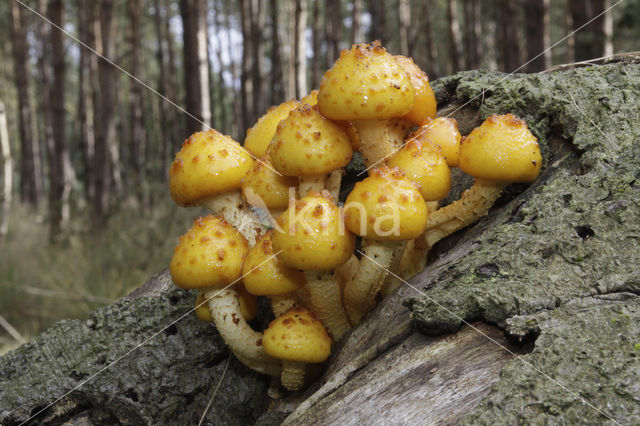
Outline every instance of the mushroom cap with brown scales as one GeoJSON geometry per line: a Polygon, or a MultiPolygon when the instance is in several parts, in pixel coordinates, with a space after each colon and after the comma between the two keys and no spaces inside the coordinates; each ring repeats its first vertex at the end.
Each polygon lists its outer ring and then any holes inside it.
{"type": "Polygon", "coordinates": [[[250,251],[244,262],[243,269],[243,281],[247,291],[255,295],[281,295],[291,293],[299,289],[305,284],[306,280],[304,273],[286,265],[276,257],[271,240],[272,232],[271,230],[262,237],[250,251]]]}
{"type": "Polygon", "coordinates": [[[173,281],[179,288],[188,289],[222,288],[239,279],[241,275],[243,262],[249,251],[248,241],[222,217],[211,215],[195,219],[191,229],[179,239],[179,243],[175,248],[169,267],[173,281]]]}
{"type": "Polygon", "coordinates": [[[350,50],[343,50],[340,56],[329,70],[323,75],[318,95],[318,105],[322,114],[333,120],[362,120],[385,119],[401,117],[410,112],[413,107],[415,96],[414,89],[406,73],[394,58],[377,42],[366,44],[357,44],[352,46],[350,50]]]}
{"type": "Polygon", "coordinates": [[[331,340],[325,328],[312,312],[303,308],[295,307],[290,309],[281,316],[272,321],[269,326],[264,332],[263,346],[266,353],[272,357],[284,360],[307,363],[319,363],[324,361],[329,357],[331,350],[331,340]]]}
{"type": "Polygon", "coordinates": [[[460,147],[459,164],[460,169],[478,179],[499,182],[531,182],[539,175],[542,163],[542,158],[537,140],[528,128],[526,122],[509,113],[504,115],[491,115],[478,127],[473,130],[462,142],[460,147]]]}
{"type": "Polygon", "coordinates": [[[314,89],[307,95],[303,97],[299,102],[303,105],[307,105],[312,106],[317,105],[317,101],[318,91],[317,89],[314,89]]]}
{"type": "Polygon", "coordinates": [[[269,146],[269,154],[274,168],[279,172],[287,176],[296,176],[323,175],[347,165],[352,157],[353,151],[349,137],[339,126],[321,115],[316,106],[305,105],[293,110],[286,119],[280,122],[277,127],[276,132],[269,146]]]}
{"type": "Polygon", "coordinates": [[[370,171],[370,175],[362,181],[357,183],[345,202],[345,225],[352,232],[368,239],[379,241],[401,241],[415,238],[423,232],[426,226],[428,214],[426,203],[419,191],[416,183],[408,180],[398,168],[392,169],[385,166],[370,171]]]}
{"type": "Polygon", "coordinates": [[[204,199],[211,197],[239,188],[243,178],[252,166],[254,161],[248,153],[236,142],[228,136],[223,135],[213,129],[205,132],[197,132],[190,136],[183,144],[182,148],[176,155],[169,169],[169,187],[172,198],[179,206],[191,206],[196,205],[204,199]]]}
{"type": "Polygon", "coordinates": [[[400,55],[394,56],[394,58],[407,75],[414,89],[415,97],[415,101],[410,112],[403,116],[402,118],[416,125],[422,124],[425,120],[436,117],[436,113],[437,105],[435,95],[429,83],[429,79],[426,73],[415,64],[412,58],[400,55]]]}
{"type": "Polygon", "coordinates": [[[266,154],[268,146],[276,130],[278,123],[287,117],[290,111],[301,105],[297,100],[290,100],[277,106],[270,107],[264,115],[260,117],[256,123],[247,132],[244,143],[244,148],[258,158],[262,157],[266,154]]]}
{"type": "Polygon", "coordinates": [[[299,183],[297,177],[280,175],[276,173],[271,165],[268,155],[266,155],[257,161],[245,177],[241,185],[242,192],[245,199],[250,205],[258,205],[254,201],[257,196],[264,206],[271,209],[283,209],[288,206],[289,198],[289,188],[293,188],[297,187],[299,183]]]}
{"type": "Polygon", "coordinates": [[[322,194],[313,192],[299,200],[279,217],[271,238],[274,250],[278,253],[278,257],[288,266],[303,270],[318,271],[333,270],[346,262],[351,256],[355,249],[355,236],[349,231],[344,228],[341,209],[337,206],[326,192],[322,194]]]}
{"type": "MultiPolygon", "coordinates": [[[[247,321],[251,321],[257,316],[258,310],[258,304],[257,297],[246,290],[242,283],[236,283],[234,287],[239,297],[238,300],[241,314],[247,321]]],[[[203,292],[199,292],[196,298],[194,311],[199,319],[206,322],[215,322],[211,314],[205,294],[203,292]]]]}
{"type": "Polygon", "coordinates": [[[428,141],[420,142],[415,139],[409,139],[407,143],[391,157],[387,161],[386,165],[392,168],[396,167],[402,171],[408,179],[417,183],[421,194],[425,201],[437,201],[443,199],[448,195],[451,184],[451,172],[440,149],[431,145],[428,141]]]}
{"type": "Polygon", "coordinates": [[[458,125],[456,120],[452,118],[442,117],[436,118],[427,120],[417,129],[408,136],[408,139],[414,138],[422,142],[427,142],[441,149],[447,163],[451,167],[458,167],[459,153],[461,141],[461,135],[458,129],[458,125]]]}

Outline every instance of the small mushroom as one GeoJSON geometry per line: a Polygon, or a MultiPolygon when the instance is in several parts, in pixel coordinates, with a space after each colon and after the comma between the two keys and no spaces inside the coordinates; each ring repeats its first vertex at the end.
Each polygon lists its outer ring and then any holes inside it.
{"type": "Polygon", "coordinates": [[[331,349],[331,340],[322,324],[310,310],[299,308],[291,308],[282,315],[271,322],[269,326],[265,331],[263,345],[266,353],[275,358],[282,360],[282,370],[281,381],[284,387],[289,390],[299,390],[304,386],[305,372],[305,364],[323,362],[329,357],[331,349]]]}
{"type": "Polygon", "coordinates": [[[205,217],[196,219],[192,228],[180,238],[180,242],[175,248],[169,267],[173,282],[180,288],[201,290],[206,298],[214,324],[225,342],[238,358],[249,367],[262,373],[278,376],[280,372],[280,363],[266,354],[262,346],[263,335],[250,327],[241,311],[240,304],[240,296],[232,284],[237,283],[241,277],[242,265],[249,251],[247,240],[222,217],[210,215],[205,217]]]}
{"type": "Polygon", "coordinates": [[[295,100],[290,100],[277,106],[270,107],[266,113],[260,117],[253,127],[248,130],[243,144],[244,148],[257,158],[263,157],[267,152],[268,146],[276,130],[278,123],[287,117],[292,110],[300,106],[299,102],[295,100]]]}
{"type": "Polygon", "coordinates": [[[279,216],[288,206],[291,188],[297,188],[299,183],[297,177],[280,175],[275,172],[267,154],[260,161],[256,162],[252,169],[248,172],[241,184],[242,193],[245,200],[252,206],[268,210],[273,217],[279,216]]]}
{"type": "Polygon", "coordinates": [[[307,281],[305,287],[308,292],[309,307],[327,328],[332,338],[337,342],[351,327],[342,304],[340,287],[333,271],[349,260],[355,250],[355,236],[343,226],[341,211],[325,191],[323,195],[313,192],[307,196],[299,200],[278,218],[276,227],[271,238],[274,251],[279,252],[278,257],[285,265],[304,271],[307,281]]]}

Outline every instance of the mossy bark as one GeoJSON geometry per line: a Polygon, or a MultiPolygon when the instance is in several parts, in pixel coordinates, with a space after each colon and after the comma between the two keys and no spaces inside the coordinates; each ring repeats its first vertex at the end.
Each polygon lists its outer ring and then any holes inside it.
{"type": "MultiPolygon", "coordinates": [[[[324,377],[306,392],[277,401],[266,414],[266,380],[233,361],[224,380],[232,392],[218,392],[208,418],[211,423],[307,424],[350,423],[386,424],[435,422],[473,424],[547,424],[640,423],[640,280],[637,276],[640,248],[640,66],[633,63],[619,63],[550,74],[514,75],[468,71],[433,83],[440,107],[455,114],[464,135],[490,114],[511,112],[525,119],[541,143],[545,167],[536,183],[508,187],[489,214],[478,223],[443,240],[434,246],[428,267],[386,299],[336,346],[324,377]]],[[[82,386],[32,423],[56,423],[84,416],[94,423],[189,424],[201,414],[221,374],[228,353],[214,330],[189,315],[94,379],[91,375],[192,307],[194,296],[162,286],[155,293],[129,298],[94,313],[88,321],[63,321],[30,343],[0,358],[0,424],[19,424],[77,384],[91,378],[82,386]]],[[[470,181],[464,178],[454,192],[459,194],[470,181]]],[[[354,176],[359,168],[347,167],[348,176],[354,176]]]]}

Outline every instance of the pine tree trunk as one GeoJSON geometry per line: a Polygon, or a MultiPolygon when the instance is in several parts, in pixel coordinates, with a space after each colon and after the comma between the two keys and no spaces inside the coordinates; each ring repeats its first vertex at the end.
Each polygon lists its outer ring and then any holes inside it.
{"type": "Polygon", "coordinates": [[[400,53],[405,56],[410,56],[409,43],[409,33],[411,25],[411,14],[410,5],[408,0],[399,0],[398,5],[398,12],[399,26],[398,30],[400,47],[400,53]]]}
{"type": "MultiPolygon", "coordinates": [[[[425,71],[426,71],[430,79],[433,79],[440,75],[440,69],[437,50],[434,44],[433,21],[431,13],[427,13],[422,25],[422,30],[425,35],[425,41],[424,45],[426,61],[425,71]]],[[[430,10],[433,2],[432,0],[423,0],[422,5],[423,9],[430,10]]]]}
{"type": "MultiPolygon", "coordinates": [[[[363,29],[361,20],[362,14],[362,0],[352,0],[352,17],[351,40],[352,44],[365,42],[363,29]]],[[[314,25],[316,25],[317,20],[314,19],[314,25]]],[[[318,16],[315,13],[314,16],[318,16]]]]}
{"type": "Polygon", "coordinates": [[[320,2],[318,1],[313,2],[312,17],[312,48],[313,52],[311,68],[311,83],[312,89],[318,89],[322,73],[321,64],[322,66],[321,43],[321,30],[320,25],[321,21],[320,8],[320,2]]]}
{"type": "Polygon", "coordinates": [[[306,5],[306,0],[295,0],[294,23],[294,56],[295,94],[295,98],[300,99],[307,94],[307,80],[306,39],[305,34],[307,18],[306,5]]]}
{"type": "Polygon", "coordinates": [[[198,0],[197,8],[198,12],[196,19],[197,25],[197,43],[198,63],[200,83],[200,93],[201,99],[200,103],[201,107],[202,122],[201,130],[208,130],[212,124],[211,100],[209,74],[208,53],[207,2],[207,0],[198,0]]]}
{"type": "Polygon", "coordinates": [[[199,4],[200,0],[180,0],[180,11],[182,20],[183,32],[183,69],[185,92],[185,108],[194,118],[185,114],[185,122],[186,134],[190,134],[202,130],[202,91],[200,73],[200,68],[198,34],[199,25],[198,20],[200,12],[199,4]]]}
{"type": "MultiPolygon", "coordinates": [[[[156,59],[158,66],[158,92],[163,96],[168,97],[168,93],[167,89],[168,85],[164,46],[165,37],[163,33],[163,19],[160,2],[159,0],[154,0],[154,30],[157,43],[156,59]]],[[[172,143],[174,135],[172,130],[173,126],[170,121],[173,116],[169,109],[173,107],[160,97],[157,97],[159,119],[161,123],[156,123],[159,136],[159,159],[161,164],[166,165],[169,161],[169,147],[174,144],[172,143]]],[[[158,167],[158,173],[153,177],[160,182],[165,182],[167,174],[165,167],[158,167]]]]}
{"type": "Polygon", "coordinates": [[[338,0],[327,0],[325,17],[326,21],[326,35],[328,48],[327,53],[327,63],[331,66],[338,57],[340,53],[340,42],[342,31],[342,17],[341,2],[338,0]]]}
{"type": "Polygon", "coordinates": [[[13,161],[11,153],[11,146],[8,134],[6,112],[4,104],[0,99],[0,157],[2,169],[2,195],[0,209],[1,213],[0,220],[0,238],[8,235],[12,196],[13,161]]]}
{"type": "Polygon", "coordinates": [[[549,0],[531,0],[524,3],[524,11],[526,18],[526,31],[527,61],[529,62],[526,67],[526,72],[537,72],[545,70],[551,66],[551,58],[549,28],[549,0]]]}
{"type": "MultiPolygon", "coordinates": [[[[224,19],[225,27],[227,54],[230,59],[230,68],[232,80],[234,82],[238,81],[238,67],[235,60],[234,47],[232,43],[231,34],[232,30],[230,25],[232,10],[231,6],[236,3],[231,0],[223,0],[224,11],[224,15],[228,18],[224,19]]],[[[235,88],[232,88],[234,94],[232,98],[233,115],[235,119],[231,120],[231,133],[234,138],[243,138],[245,128],[241,132],[240,128],[242,124],[242,109],[241,96],[237,96],[235,92],[235,88]]]]}
{"type": "Polygon", "coordinates": [[[593,58],[600,56],[595,54],[593,46],[594,42],[594,22],[582,29],[579,29],[588,22],[593,15],[593,4],[591,0],[569,0],[569,5],[571,17],[572,30],[577,32],[572,36],[573,40],[573,61],[581,61],[593,58]]]}
{"type": "MultiPolygon", "coordinates": [[[[177,68],[173,34],[170,24],[174,16],[170,0],[163,0],[165,14],[164,23],[164,37],[166,46],[167,58],[167,72],[166,79],[167,83],[166,87],[167,93],[167,97],[174,102],[179,102],[178,98],[180,85],[178,79],[178,73],[177,68]]],[[[184,121],[179,119],[183,113],[176,110],[174,106],[168,109],[170,115],[172,134],[171,145],[176,151],[181,145],[183,140],[188,136],[187,132],[183,127],[184,121]]]]}
{"type": "Polygon", "coordinates": [[[263,89],[263,65],[264,47],[262,30],[265,25],[265,7],[264,0],[251,0],[252,11],[251,16],[252,59],[251,76],[253,83],[253,89],[254,95],[253,100],[253,115],[250,120],[249,126],[253,125],[259,116],[263,114],[267,108],[265,96],[263,89]]]}
{"type": "MultiPolygon", "coordinates": [[[[92,89],[90,78],[91,56],[95,54],[81,47],[78,70],[78,119],[80,123],[80,140],[82,159],[82,163],[84,194],[86,200],[92,200],[94,188],[94,176],[93,163],[95,147],[94,116],[94,108],[93,99],[91,93],[92,89]]],[[[77,22],[80,39],[84,41],[90,46],[94,46],[95,42],[88,27],[90,20],[90,6],[85,2],[78,2],[76,10],[77,12],[77,22]]]]}
{"type": "Polygon", "coordinates": [[[284,92],[283,71],[279,27],[280,29],[280,17],[281,9],[278,0],[270,0],[269,4],[271,20],[271,49],[272,61],[270,102],[272,105],[276,105],[282,102],[285,96],[284,92]]]}
{"type": "Polygon", "coordinates": [[[460,52],[461,42],[459,29],[459,25],[457,17],[457,0],[447,0],[447,15],[449,34],[449,41],[452,71],[454,73],[461,69],[461,50],[460,52]]]}
{"type": "Polygon", "coordinates": [[[220,70],[217,77],[218,97],[213,101],[218,104],[220,124],[221,128],[227,133],[229,132],[231,127],[228,120],[227,101],[227,93],[229,89],[225,85],[223,76],[224,70],[224,64],[222,56],[222,47],[223,43],[222,39],[223,29],[222,20],[224,19],[220,2],[214,2],[214,29],[216,41],[215,53],[220,70]]]}
{"type": "Polygon", "coordinates": [[[467,69],[475,69],[479,67],[482,54],[481,15],[481,5],[480,0],[469,0],[464,2],[464,13],[465,17],[464,21],[465,49],[465,60],[467,69]]]}
{"type": "Polygon", "coordinates": [[[18,96],[18,124],[21,150],[20,161],[20,192],[21,200],[37,208],[42,194],[42,182],[38,136],[36,122],[33,117],[33,109],[31,101],[28,56],[29,50],[23,20],[22,6],[14,1],[10,1],[10,9],[12,48],[14,67],[14,79],[18,96]]]}
{"type": "Polygon", "coordinates": [[[252,121],[254,114],[254,104],[253,100],[254,96],[254,91],[253,80],[251,77],[251,73],[253,65],[253,46],[251,12],[251,0],[241,0],[240,3],[242,36],[243,41],[241,71],[241,86],[242,124],[242,130],[248,129],[252,125],[252,121]]]}
{"type": "Polygon", "coordinates": [[[517,11],[515,3],[511,0],[502,0],[498,2],[500,9],[500,22],[499,26],[501,31],[501,38],[500,42],[501,48],[501,54],[502,70],[509,73],[516,71],[521,64],[519,59],[520,57],[520,49],[517,26],[517,11]]]}
{"type": "Polygon", "coordinates": [[[383,46],[387,45],[389,40],[388,39],[386,24],[386,15],[385,2],[377,0],[368,0],[368,4],[367,8],[371,17],[371,25],[368,37],[369,41],[380,40],[383,46]]]}

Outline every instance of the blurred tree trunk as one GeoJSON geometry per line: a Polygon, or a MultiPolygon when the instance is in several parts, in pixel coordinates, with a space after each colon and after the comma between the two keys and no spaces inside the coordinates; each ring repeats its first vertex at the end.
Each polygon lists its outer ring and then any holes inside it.
{"type": "MultiPolygon", "coordinates": [[[[129,136],[130,160],[130,170],[133,180],[131,183],[136,190],[138,197],[144,197],[145,189],[144,183],[146,175],[145,171],[147,162],[145,157],[146,149],[146,134],[143,116],[144,102],[142,90],[142,85],[130,79],[131,86],[129,91],[130,119],[131,123],[129,136]]],[[[145,82],[145,79],[142,73],[141,50],[141,0],[128,0],[127,6],[131,31],[130,48],[131,53],[130,72],[136,77],[145,82]]]]}
{"type": "MultiPolygon", "coordinates": [[[[175,118],[173,112],[173,107],[160,97],[157,97],[159,118],[161,123],[156,123],[157,129],[159,133],[159,153],[161,164],[167,164],[169,160],[169,146],[173,144],[174,137],[178,135],[173,132],[173,126],[171,123],[175,118]]],[[[159,72],[158,81],[158,92],[162,95],[170,99],[168,91],[167,71],[166,68],[164,46],[165,37],[163,33],[163,17],[161,11],[160,0],[154,0],[154,28],[157,45],[156,58],[159,72]]],[[[158,175],[155,177],[161,182],[165,182],[167,174],[165,167],[160,167],[158,175]]]]}
{"type": "Polygon", "coordinates": [[[319,89],[320,80],[322,75],[321,58],[322,58],[321,51],[321,42],[320,25],[321,21],[320,16],[320,1],[313,1],[312,18],[312,49],[313,53],[311,69],[311,83],[312,89],[319,89]]]}
{"type": "Polygon", "coordinates": [[[607,56],[613,54],[613,45],[612,41],[613,31],[613,21],[612,12],[609,10],[610,6],[610,0],[594,0],[592,3],[592,14],[588,19],[594,19],[592,23],[588,25],[593,34],[593,38],[592,53],[593,57],[607,56]],[[597,19],[597,15],[601,15],[597,19]]]}
{"type": "Polygon", "coordinates": [[[210,92],[208,46],[207,7],[207,0],[198,0],[197,30],[198,56],[198,63],[200,83],[201,108],[202,114],[202,130],[208,130],[212,124],[211,99],[210,92]]]}
{"type": "Polygon", "coordinates": [[[330,67],[338,57],[340,53],[340,42],[342,31],[342,13],[340,0],[327,0],[326,5],[325,21],[326,27],[326,42],[328,46],[327,55],[327,63],[330,67]]]}
{"type": "Polygon", "coordinates": [[[519,36],[517,27],[518,23],[517,14],[518,16],[516,5],[512,0],[502,0],[497,4],[500,8],[500,21],[499,26],[501,30],[501,38],[500,42],[501,50],[501,54],[502,70],[506,72],[513,72],[520,67],[520,51],[519,36]]]}
{"type": "MultiPolygon", "coordinates": [[[[362,7],[362,0],[352,0],[352,17],[351,40],[352,44],[357,43],[364,43],[365,41],[364,34],[361,17],[363,12],[362,7]]],[[[318,15],[314,13],[314,26],[318,20],[316,18],[318,15]]]]}
{"type": "Polygon", "coordinates": [[[371,16],[371,25],[369,35],[369,40],[380,40],[383,46],[387,45],[388,41],[386,22],[386,17],[385,2],[377,0],[368,0],[368,10],[371,16]]]}
{"type": "MultiPolygon", "coordinates": [[[[92,166],[94,159],[95,143],[94,120],[94,106],[91,91],[92,86],[90,81],[91,59],[94,54],[82,46],[79,50],[80,56],[78,70],[79,79],[78,88],[78,117],[80,124],[80,130],[81,148],[83,172],[84,193],[86,200],[92,200],[94,188],[94,171],[92,166]]],[[[90,22],[90,12],[91,6],[88,6],[86,2],[77,2],[77,21],[79,37],[90,46],[94,46],[95,41],[89,30],[88,26],[90,22]]]]}
{"type": "Polygon", "coordinates": [[[410,5],[408,0],[399,0],[398,5],[398,12],[399,26],[398,30],[400,46],[400,53],[405,56],[410,56],[409,41],[409,34],[411,23],[411,12],[410,5]]]}
{"type": "MultiPolygon", "coordinates": [[[[94,164],[94,169],[96,174],[94,200],[95,218],[98,225],[102,224],[106,221],[109,210],[109,201],[111,189],[117,186],[117,182],[112,182],[116,165],[112,164],[115,159],[113,151],[116,144],[116,125],[114,112],[116,95],[115,90],[115,68],[104,59],[99,59],[97,66],[97,77],[98,85],[96,93],[97,97],[94,103],[96,107],[95,126],[97,131],[94,164]]],[[[96,49],[105,59],[112,60],[115,56],[115,18],[113,13],[114,5],[113,0],[102,0],[93,8],[95,23],[95,39],[96,49]]]]}
{"type": "Polygon", "coordinates": [[[461,69],[461,62],[460,64],[461,55],[460,51],[461,45],[459,26],[457,15],[457,0],[447,0],[447,16],[449,32],[449,43],[452,69],[453,74],[461,69]]]}
{"type": "MultiPolygon", "coordinates": [[[[437,50],[434,45],[433,24],[432,13],[427,13],[422,25],[422,30],[425,35],[425,41],[424,46],[427,65],[424,67],[430,79],[433,79],[440,75],[440,68],[438,58],[437,50]]],[[[422,4],[422,8],[430,12],[432,5],[432,0],[423,0],[422,4]]]]}
{"type": "Polygon", "coordinates": [[[603,32],[604,43],[603,56],[609,56],[614,54],[613,37],[613,14],[611,10],[609,10],[611,6],[611,0],[602,0],[603,5],[602,6],[604,12],[602,28],[603,32]]]}
{"type": "MultiPolygon", "coordinates": [[[[69,222],[70,208],[71,178],[71,165],[65,130],[66,117],[65,104],[65,74],[66,70],[65,63],[64,34],[55,28],[50,31],[51,49],[51,58],[53,66],[53,78],[51,84],[49,99],[51,107],[51,120],[54,148],[49,166],[50,194],[49,200],[51,235],[54,239],[67,230],[69,222]]],[[[49,17],[54,24],[60,27],[64,27],[64,6],[62,0],[51,0],[49,4],[49,17]]]]}
{"type": "Polygon", "coordinates": [[[306,0],[295,0],[294,19],[294,34],[293,32],[294,41],[293,45],[294,49],[294,61],[295,87],[295,98],[300,99],[308,93],[306,79],[307,75],[306,46],[306,39],[305,35],[307,18],[306,0]]]}
{"type": "Polygon", "coordinates": [[[481,13],[481,7],[480,0],[469,0],[464,2],[464,18],[465,54],[466,69],[477,69],[480,65],[482,54],[481,13]]]}
{"type": "Polygon", "coordinates": [[[14,69],[14,76],[18,97],[18,125],[21,143],[20,168],[20,195],[22,201],[37,207],[42,195],[42,181],[40,161],[40,154],[37,129],[36,125],[37,121],[33,119],[33,109],[31,101],[28,58],[29,50],[26,32],[23,23],[22,7],[15,1],[10,1],[10,8],[11,32],[14,69]]]}
{"type": "Polygon", "coordinates": [[[185,108],[194,118],[185,114],[185,121],[186,133],[189,134],[202,130],[202,93],[200,70],[199,49],[198,35],[200,23],[198,18],[201,13],[200,8],[201,0],[180,0],[180,12],[182,20],[183,34],[183,70],[185,90],[185,108]]]}
{"type": "Polygon", "coordinates": [[[252,59],[252,65],[251,74],[253,82],[254,98],[252,99],[254,106],[254,114],[250,121],[249,126],[246,127],[252,126],[257,119],[267,108],[266,101],[266,97],[263,90],[263,67],[264,47],[262,30],[265,25],[265,12],[266,8],[263,0],[251,0],[252,10],[251,17],[252,59]]]}
{"type": "Polygon", "coordinates": [[[6,236],[9,228],[9,221],[12,197],[13,160],[11,154],[11,149],[8,135],[6,113],[4,104],[0,99],[0,158],[3,172],[1,208],[2,214],[0,217],[0,237],[6,236]]]}
{"type": "Polygon", "coordinates": [[[212,81],[212,85],[217,83],[217,95],[213,101],[218,107],[220,128],[227,134],[230,130],[227,111],[227,89],[224,82],[224,64],[222,56],[222,50],[221,46],[223,45],[222,39],[222,21],[224,18],[221,11],[220,2],[216,1],[214,4],[214,18],[213,22],[215,43],[215,54],[219,67],[219,71],[217,76],[216,83],[212,81]]]}
{"type": "Polygon", "coordinates": [[[524,11],[526,18],[526,33],[527,61],[530,61],[526,68],[526,72],[537,72],[545,70],[551,66],[551,58],[549,28],[549,0],[529,0],[524,3],[524,11]]]}
{"type": "Polygon", "coordinates": [[[295,1],[291,1],[289,2],[285,2],[285,9],[280,13],[289,15],[288,16],[286,31],[283,32],[281,42],[283,46],[287,46],[289,48],[283,50],[283,56],[285,69],[283,83],[284,83],[285,97],[287,99],[294,99],[296,96],[296,85],[295,62],[296,51],[295,46],[295,1]]]}
{"type": "Polygon", "coordinates": [[[573,35],[573,50],[574,54],[572,60],[577,61],[582,61],[607,55],[613,53],[612,39],[613,27],[611,12],[607,10],[610,6],[610,1],[606,0],[569,0],[569,9],[571,17],[571,26],[572,30],[577,32],[573,35]],[[583,29],[579,29],[588,23],[583,29]],[[595,17],[602,14],[599,18],[595,17]]]}
{"type": "MultiPolygon", "coordinates": [[[[231,6],[236,3],[231,0],[224,0],[224,15],[227,19],[224,19],[225,27],[227,51],[227,55],[230,61],[231,80],[234,85],[237,80],[238,82],[238,68],[235,60],[234,47],[232,43],[231,34],[232,29],[230,23],[232,14],[232,10],[231,6]]],[[[235,86],[232,86],[231,90],[232,90],[234,94],[232,97],[233,116],[235,119],[231,120],[231,134],[236,138],[242,138],[240,127],[242,123],[242,108],[239,96],[235,95],[235,86]]]]}
{"type": "Polygon", "coordinates": [[[283,101],[285,97],[284,90],[282,61],[279,30],[280,24],[280,13],[278,0],[270,0],[269,4],[271,19],[271,61],[272,63],[271,78],[270,104],[277,105],[283,101]]]}
{"type": "MultiPolygon", "coordinates": [[[[178,102],[180,92],[178,89],[180,86],[178,79],[179,74],[177,69],[173,33],[171,29],[170,23],[174,15],[170,0],[163,0],[165,14],[164,23],[164,37],[166,42],[167,56],[167,84],[166,88],[167,92],[167,97],[174,102],[178,102]]],[[[178,111],[172,107],[168,109],[170,115],[172,136],[171,142],[171,146],[179,148],[185,137],[186,130],[181,125],[185,122],[180,120],[178,111]]]]}
{"type": "Polygon", "coordinates": [[[252,9],[251,4],[252,0],[240,0],[241,20],[241,25],[243,41],[241,72],[241,94],[242,116],[242,130],[248,129],[252,125],[252,121],[255,113],[253,100],[255,95],[253,85],[254,81],[251,76],[253,64],[253,50],[254,50],[252,34],[252,17],[251,19],[252,9]]]}

